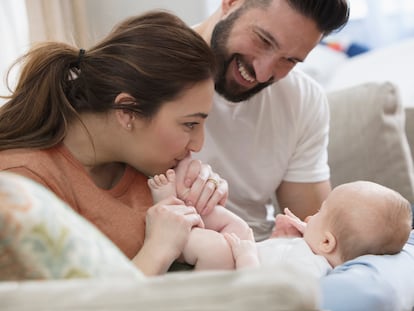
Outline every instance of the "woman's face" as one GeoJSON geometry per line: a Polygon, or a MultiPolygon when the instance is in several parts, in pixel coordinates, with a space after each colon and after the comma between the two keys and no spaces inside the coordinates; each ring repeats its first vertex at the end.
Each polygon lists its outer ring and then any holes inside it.
{"type": "Polygon", "coordinates": [[[205,121],[211,109],[214,90],[214,85],[213,78],[205,81],[198,83],[183,92],[181,96],[173,101],[165,103],[151,120],[134,119],[134,128],[135,142],[130,148],[134,148],[134,152],[130,152],[128,163],[133,166],[146,175],[151,176],[156,174],[163,173],[168,169],[176,166],[178,162],[184,158],[190,152],[196,152],[200,150],[204,141],[204,127],[205,121]]]}

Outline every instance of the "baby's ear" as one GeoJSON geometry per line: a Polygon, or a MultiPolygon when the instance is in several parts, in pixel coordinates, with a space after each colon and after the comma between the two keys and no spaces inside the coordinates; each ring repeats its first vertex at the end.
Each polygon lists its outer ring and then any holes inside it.
{"type": "Polygon", "coordinates": [[[335,236],[329,231],[326,231],[324,234],[323,239],[320,243],[319,248],[320,246],[320,251],[325,254],[329,254],[333,252],[336,248],[337,244],[337,240],[335,236]]]}

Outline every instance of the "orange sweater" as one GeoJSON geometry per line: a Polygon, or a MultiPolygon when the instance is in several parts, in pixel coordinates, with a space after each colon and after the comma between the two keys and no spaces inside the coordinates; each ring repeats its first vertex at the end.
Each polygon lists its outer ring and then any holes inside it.
{"type": "Polygon", "coordinates": [[[134,257],[142,246],[144,240],[146,211],[153,203],[150,191],[147,185],[147,177],[127,165],[124,175],[115,187],[109,190],[105,190],[97,187],[79,161],[77,161],[65,146],[62,144],[56,147],[44,150],[26,149],[19,149],[0,151],[0,170],[7,170],[30,178],[46,186],[76,211],[98,227],[104,233],[130,258],[134,257]]]}

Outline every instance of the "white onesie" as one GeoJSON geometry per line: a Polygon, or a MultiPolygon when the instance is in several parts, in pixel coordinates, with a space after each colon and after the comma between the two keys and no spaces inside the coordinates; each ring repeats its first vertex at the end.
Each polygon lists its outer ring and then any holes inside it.
{"type": "Polygon", "coordinates": [[[296,265],[296,264],[314,276],[319,278],[327,274],[333,268],[323,256],[315,254],[308,245],[303,238],[272,238],[256,243],[259,255],[259,259],[262,266],[269,266],[281,263],[288,263],[296,265]]]}

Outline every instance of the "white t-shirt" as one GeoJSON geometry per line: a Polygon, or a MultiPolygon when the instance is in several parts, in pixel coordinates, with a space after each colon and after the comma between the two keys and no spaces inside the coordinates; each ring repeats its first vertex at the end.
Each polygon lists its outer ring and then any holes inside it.
{"type": "Polygon", "coordinates": [[[269,237],[274,224],[273,212],[268,216],[267,207],[282,181],[301,182],[316,182],[329,180],[329,168],[327,162],[327,152],[329,121],[329,109],[326,96],[321,87],[299,70],[294,69],[283,79],[266,88],[245,102],[231,103],[216,93],[213,106],[206,123],[206,133],[205,142],[202,151],[193,155],[209,165],[229,183],[229,199],[226,207],[247,221],[254,231],[257,241],[269,237]]]}
{"type": "Polygon", "coordinates": [[[325,275],[327,275],[332,268],[328,261],[323,256],[315,254],[308,245],[303,238],[272,238],[256,243],[261,265],[266,266],[276,265],[282,263],[288,263],[300,266],[307,272],[315,277],[319,278],[325,275]]]}

